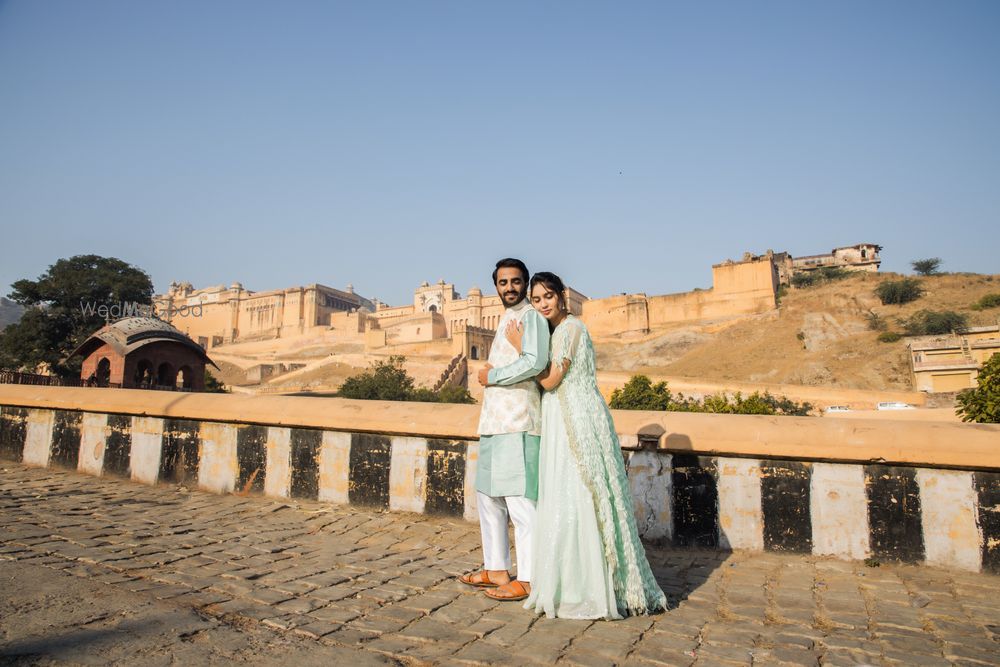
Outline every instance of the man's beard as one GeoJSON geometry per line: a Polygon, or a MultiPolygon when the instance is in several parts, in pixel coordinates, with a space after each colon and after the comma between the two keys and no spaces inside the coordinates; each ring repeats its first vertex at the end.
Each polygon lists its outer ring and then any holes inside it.
{"type": "Polygon", "coordinates": [[[523,294],[519,292],[508,292],[503,294],[502,300],[505,306],[510,306],[515,305],[520,302],[523,298],[523,294]]]}

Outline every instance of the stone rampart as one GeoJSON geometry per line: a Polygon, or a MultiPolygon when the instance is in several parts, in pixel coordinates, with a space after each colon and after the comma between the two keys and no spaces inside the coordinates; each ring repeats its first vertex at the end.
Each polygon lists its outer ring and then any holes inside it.
{"type": "MultiPolygon", "coordinates": [[[[1000,425],[617,411],[613,412],[629,471],[637,520],[645,539],[678,545],[807,553],[850,559],[876,558],[1000,573],[1000,425]]],[[[188,394],[135,390],[0,385],[0,457],[38,466],[65,467],[96,475],[116,475],[144,483],[177,482],[219,493],[253,493],[476,519],[475,488],[478,406],[362,401],[300,397],[188,394]]]]}

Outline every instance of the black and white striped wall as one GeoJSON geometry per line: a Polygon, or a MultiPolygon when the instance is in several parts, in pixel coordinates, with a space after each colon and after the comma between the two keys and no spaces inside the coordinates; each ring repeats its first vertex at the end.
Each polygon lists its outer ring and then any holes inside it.
{"type": "Polygon", "coordinates": [[[975,571],[982,569],[1000,573],[1000,472],[951,470],[871,464],[866,465],[672,454],[654,451],[630,452],[629,469],[637,520],[646,539],[661,540],[678,545],[807,553],[850,559],[877,559],[929,564],[975,571]]]}
{"type": "MultiPolygon", "coordinates": [[[[809,553],[848,559],[878,558],[1000,573],[1000,470],[966,470],[671,453],[656,449],[625,452],[638,524],[645,539],[682,546],[809,553]]],[[[241,492],[371,506],[388,509],[477,519],[474,486],[478,446],[476,440],[376,434],[291,426],[278,426],[0,405],[0,457],[32,465],[64,467],[95,475],[115,475],[146,483],[182,483],[216,493],[241,492]]]]}
{"type": "Polygon", "coordinates": [[[152,485],[161,482],[185,484],[216,493],[244,492],[378,507],[386,509],[477,518],[473,484],[477,442],[342,432],[321,429],[231,424],[205,421],[2,406],[0,410],[0,457],[36,466],[69,468],[95,475],[116,475],[152,485]]]}

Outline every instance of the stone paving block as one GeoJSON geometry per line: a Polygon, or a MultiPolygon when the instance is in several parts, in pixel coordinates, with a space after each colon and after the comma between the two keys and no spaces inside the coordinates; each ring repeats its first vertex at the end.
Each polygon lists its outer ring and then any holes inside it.
{"type": "Polygon", "coordinates": [[[536,617],[516,604],[500,604],[456,582],[454,576],[480,566],[478,529],[474,524],[329,506],[311,501],[278,504],[266,499],[176,492],[173,488],[130,487],[126,494],[113,480],[11,468],[48,496],[42,503],[16,486],[0,498],[0,529],[24,541],[0,544],[0,558],[36,563],[148,597],[166,597],[168,604],[205,609],[205,613],[298,635],[323,646],[344,645],[407,664],[517,664],[748,664],[752,653],[757,664],[791,664],[798,660],[823,664],[995,664],[1000,631],[997,577],[891,564],[875,569],[853,563],[786,554],[727,554],[698,550],[648,549],[654,570],[678,604],[666,613],[614,622],[574,622],[536,617]],[[8,510],[27,502],[30,512],[8,510]]]}

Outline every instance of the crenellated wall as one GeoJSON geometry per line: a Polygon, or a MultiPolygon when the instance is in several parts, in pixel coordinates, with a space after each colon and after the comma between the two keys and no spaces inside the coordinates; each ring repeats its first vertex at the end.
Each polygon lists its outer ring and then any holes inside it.
{"type": "MultiPolygon", "coordinates": [[[[678,545],[810,553],[848,559],[878,558],[1000,573],[1000,425],[616,411],[614,415],[629,472],[637,521],[645,539],[678,545]]],[[[477,459],[478,406],[357,401],[300,397],[187,394],[154,391],[0,385],[0,457],[37,466],[64,467],[95,475],[121,476],[143,483],[175,482],[217,493],[255,493],[379,507],[391,510],[478,517],[473,490],[477,459]]]]}

